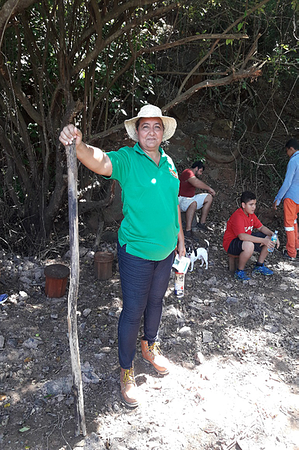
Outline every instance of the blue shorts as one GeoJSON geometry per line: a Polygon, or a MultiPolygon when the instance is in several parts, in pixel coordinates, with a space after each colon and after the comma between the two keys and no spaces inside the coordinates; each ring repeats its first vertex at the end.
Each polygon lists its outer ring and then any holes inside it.
{"type": "MultiPolygon", "coordinates": [[[[242,249],[242,245],[244,241],[240,240],[238,237],[234,239],[231,242],[227,251],[228,254],[237,255],[241,255],[239,254],[243,251],[242,249]]],[[[254,243],[254,251],[256,252],[260,252],[262,248],[261,244],[258,243],[254,243]]],[[[254,232],[256,233],[251,233],[252,236],[261,237],[263,238],[267,236],[266,235],[260,232],[254,232]]]]}

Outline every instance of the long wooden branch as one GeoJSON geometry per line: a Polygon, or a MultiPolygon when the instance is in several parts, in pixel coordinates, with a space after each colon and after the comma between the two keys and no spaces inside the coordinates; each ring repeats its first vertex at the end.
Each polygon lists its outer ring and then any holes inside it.
{"type": "Polygon", "coordinates": [[[199,90],[204,88],[208,88],[218,86],[228,85],[241,79],[248,78],[256,78],[262,75],[262,72],[260,68],[252,67],[247,70],[241,70],[237,72],[234,72],[229,76],[214,80],[204,80],[203,82],[196,84],[182,94],[178,95],[177,97],[162,108],[162,112],[167,112],[176,105],[186,100],[199,90]]]}
{"type": "Polygon", "coordinates": [[[75,416],[77,421],[75,433],[77,437],[81,432],[85,437],[86,433],[86,429],[84,409],[84,403],[80,359],[77,326],[77,302],[79,283],[79,251],[78,228],[78,213],[77,190],[77,163],[75,143],[66,147],[68,171],[68,189],[69,211],[69,232],[71,259],[70,284],[68,298],[68,323],[69,341],[71,358],[73,381],[73,391],[75,403],[75,416]]]}

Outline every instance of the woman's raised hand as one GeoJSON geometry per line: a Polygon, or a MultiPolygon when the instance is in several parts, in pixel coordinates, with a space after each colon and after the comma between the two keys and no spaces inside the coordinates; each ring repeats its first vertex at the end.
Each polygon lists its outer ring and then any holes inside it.
{"type": "Polygon", "coordinates": [[[60,142],[65,146],[70,145],[75,138],[76,141],[76,146],[80,145],[82,141],[82,134],[80,130],[70,123],[69,125],[65,126],[61,132],[59,138],[60,142]]]}

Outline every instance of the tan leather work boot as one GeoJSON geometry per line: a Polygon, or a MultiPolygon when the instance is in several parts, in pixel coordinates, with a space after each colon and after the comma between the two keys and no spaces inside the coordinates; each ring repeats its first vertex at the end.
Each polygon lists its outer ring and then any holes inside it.
{"type": "Polygon", "coordinates": [[[169,362],[161,353],[160,346],[159,348],[159,343],[155,342],[151,345],[149,347],[148,342],[148,341],[142,339],[141,342],[142,356],[145,361],[153,365],[153,366],[158,373],[162,375],[165,375],[169,373],[169,362]]]}
{"type": "Polygon", "coordinates": [[[120,378],[121,392],[123,399],[124,403],[129,407],[133,408],[138,406],[139,402],[138,399],[138,394],[137,387],[135,381],[134,374],[134,370],[132,366],[131,368],[126,370],[126,369],[121,368],[120,378]]]}

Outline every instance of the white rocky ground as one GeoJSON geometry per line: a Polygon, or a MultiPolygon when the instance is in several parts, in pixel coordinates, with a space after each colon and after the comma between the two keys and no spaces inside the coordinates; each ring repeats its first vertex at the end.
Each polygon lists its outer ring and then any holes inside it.
{"type": "MultiPolygon", "coordinates": [[[[162,351],[171,359],[173,371],[167,377],[159,377],[141,359],[139,345],[135,363],[136,379],[143,399],[139,408],[130,411],[122,404],[119,392],[119,370],[117,358],[117,320],[121,306],[120,284],[116,264],[112,279],[102,282],[96,279],[93,269],[93,252],[81,248],[81,268],[78,304],[78,324],[84,393],[87,436],[74,437],[75,422],[67,328],[67,295],[58,299],[46,298],[44,291],[44,266],[62,259],[37,259],[23,258],[2,252],[0,257],[1,271],[1,293],[8,293],[8,299],[0,308],[0,447],[6,450],[102,450],[152,450],[156,449],[175,450],[234,450],[299,450],[299,378],[298,365],[299,343],[299,296],[298,265],[285,262],[278,251],[269,259],[269,266],[276,272],[271,279],[254,278],[247,283],[236,282],[228,271],[226,255],[221,248],[220,233],[215,230],[210,235],[209,270],[202,269],[196,262],[194,273],[187,273],[185,295],[181,300],[173,295],[173,277],[167,292],[160,335],[162,351]]],[[[111,243],[110,250],[115,251],[115,245],[111,243]]]]}

